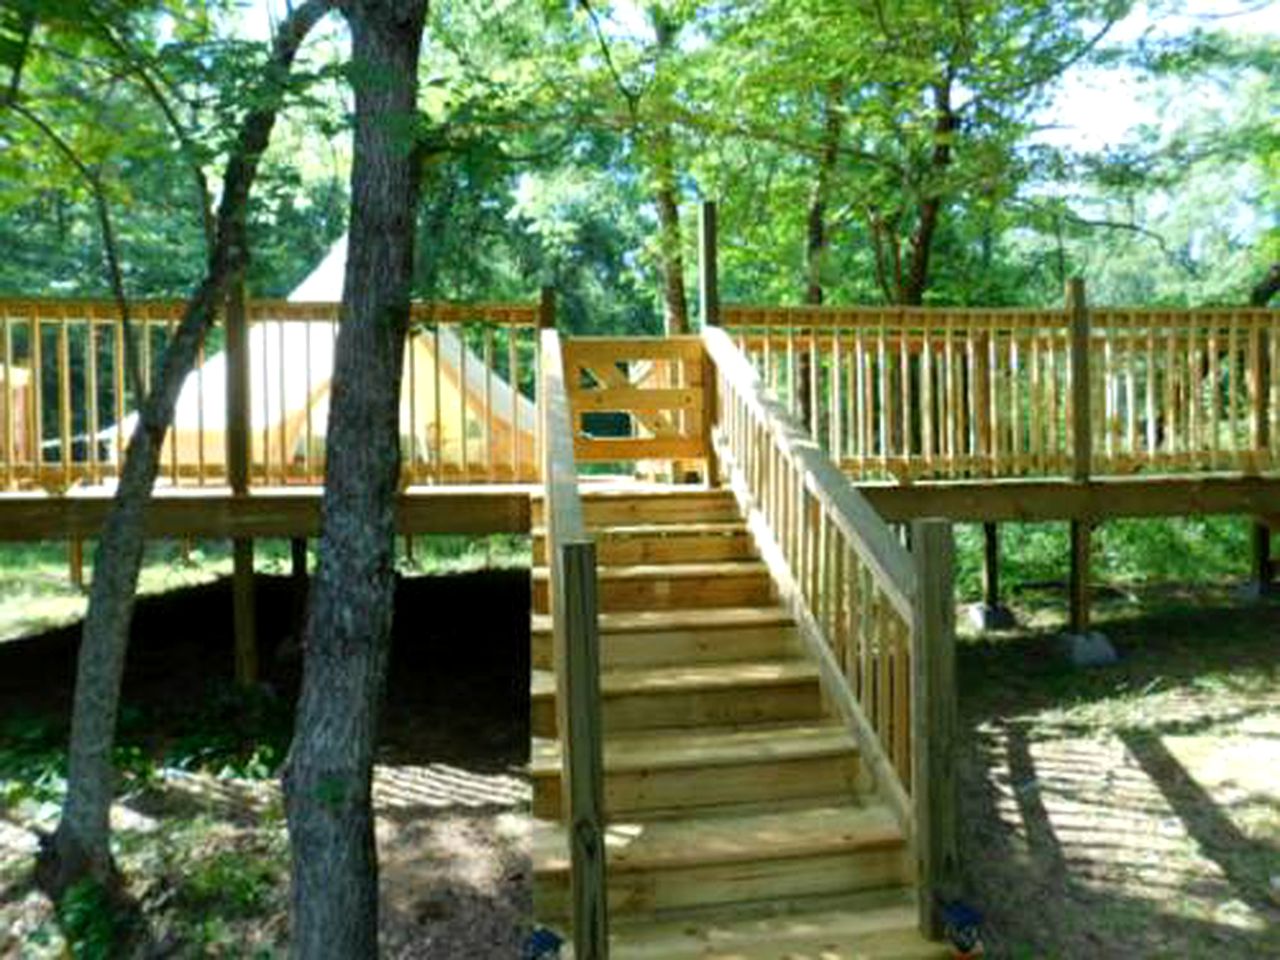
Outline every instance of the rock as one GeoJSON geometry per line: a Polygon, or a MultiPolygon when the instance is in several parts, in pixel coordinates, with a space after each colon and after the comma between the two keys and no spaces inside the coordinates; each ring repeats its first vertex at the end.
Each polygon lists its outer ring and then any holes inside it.
{"type": "Polygon", "coordinates": [[[1059,653],[1073,666],[1080,668],[1087,668],[1114,665],[1118,660],[1118,654],[1108,639],[1100,633],[1092,631],[1086,634],[1064,634],[1058,638],[1059,653]]]}

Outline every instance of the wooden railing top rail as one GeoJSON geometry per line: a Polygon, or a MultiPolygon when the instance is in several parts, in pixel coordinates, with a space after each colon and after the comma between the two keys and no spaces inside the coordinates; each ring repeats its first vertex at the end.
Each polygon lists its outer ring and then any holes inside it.
{"type": "MultiPolygon", "coordinates": [[[[419,302],[411,305],[411,321],[456,323],[480,321],[497,325],[537,326],[539,318],[539,306],[535,304],[499,302],[468,304],[445,302],[419,302]]],[[[118,321],[121,313],[115,301],[96,299],[0,298],[0,317],[112,322],[118,321]]],[[[335,301],[289,301],[277,299],[257,299],[246,302],[246,314],[250,320],[297,321],[336,321],[342,304],[335,301]]],[[[164,322],[180,320],[186,307],[186,300],[165,299],[129,301],[130,318],[145,322],[164,322]]]]}
{"type": "MultiPolygon", "coordinates": [[[[921,326],[951,323],[969,323],[977,326],[1022,325],[1070,327],[1071,315],[1067,308],[986,308],[875,306],[776,306],[724,305],[720,308],[723,327],[806,327],[835,328],[921,326]]],[[[1195,327],[1213,323],[1242,322],[1248,324],[1280,324],[1280,310],[1255,307],[1168,308],[1164,307],[1091,307],[1088,311],[1096,327],[1114,323],[1157,322],[1162,325],[1195,327]]]]}
{"type": "Polygon", "coordinates": [[[755,370],[723,329],[708,326],[702,334],[707,351],[723,377],[736,388],[773,434],[780,449],[802,468],[807,489],[829,509],[834,521],[861,558],[875,574],[881,588],[898,613],[910,623],[913,616],[917,587],[914,563],[910,555],[866,498],[854,487],[814,441],[792,419],[785,407],[767,394],[755,370]]]}

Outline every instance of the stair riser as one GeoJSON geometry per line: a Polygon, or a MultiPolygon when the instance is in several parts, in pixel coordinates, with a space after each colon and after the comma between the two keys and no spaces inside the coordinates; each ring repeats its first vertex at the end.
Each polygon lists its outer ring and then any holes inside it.
{"type": "MultiPolygon", "coordinates": [[[[606,612],[619,612],[661,609],[699,609],[734,606],[757,606],[772,603],[773,589],[767,573],[758,572],[699,578],[686,577],[670,578],[660,576],[620,580],[600,579],[598,586],[599,610],[606,612]]],[[[534,579],[533,584],[533,610],[538,613],[548,613],[549,585],[547,579],[534,579]]]]}
{"type": "MultiPolygon", "coordinates": [[[[751,539],[745,532],[738,534],[710,535],[702,534],[654,536],[610,536],[603,532],[596,537],[597,563],[601,565],[618,566],[640,564],[647,565],[671,563],[715,562],[748,559],[754,556],[754,549],[751,539]]],[[[540,535],[533,539],[533,556],[535,564],[543,565],[547,563],[545,538],[540,535]]]]}
{"type": "MultiPolygon", "coordinates": [[[[633,693],[602,696],[603,727],[605,733],[673,727],[691,727],[796,720],[815,720],[824,716],[819,686],[816,680],[803,680],[793,683],[694,691],[633,693]]],[[[553,696],[535,696],[532,705],[532,731],[535,736],[556,737],[555,705],[553,696]]]]}
{"type": "MultiPolygon", "coordinates": [[[[909,866],[904,846],[899,846],[841,853],[729,864],[640,871],[608,871],[610,915],[622,916],[660,910],[700,907],[755,901],[774,901],[797,897],[838,895],[867,890],[900,886],[909,880],[909,866]]],[[[568,876],[564,871],[551,875],[539,874],[535,866],[535,914],[541,918],[563,917],[568,910],[568,876]]]]}
{"type": "MultiPolygon", "coordinates": [[[[675,769],[651,769],[606,773],[604,784],[606,817],[641,814],[683,814],[713,807],[826,798],[846,799],[859,791],[857,755],[851,754],[675,769]]],[[[558,775],[534,776],[533,814],[548,819],[560,818],[560,779],[558,775]]]]}
{"type": "MultiPolygon", "coordinates": [[[[780,658],[795,655],[799,648],[799,639],[795,626],[768,626],[717,630],[682,630],[635,633],[601,634],[600,647],[603,668],[675,665],[780,658]]],[[[532,635],[533,667],[549,670],[552,666],[552,634],[540,631],[532,635]]]]}
{"type": "MultiPolygon", "coordinates": [[[[708,493],[694,495],[639,497],[613,497],[597,499],[588,496],[583,499],[584,521],[590,527],[648,524],[702,522],[741,522],[741,516],[735,500],[730,495],[708,493]]],[[[542,500],[536,498],[532,503],[532,521],[535,526],[545,525],[545,514],[542,500]]]]}

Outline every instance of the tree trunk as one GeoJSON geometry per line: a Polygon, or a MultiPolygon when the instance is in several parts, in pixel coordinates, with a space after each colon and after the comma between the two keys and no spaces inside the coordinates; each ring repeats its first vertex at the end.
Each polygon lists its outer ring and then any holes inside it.
{"type": "Polygon", "coordinates": [[[216,243],[210,254],[206,277],[193,296],[165,354],[160,383],[146,399],[129,443],[118,488],[99,540],[89,604],[79,649],[69,753],[67,793],[57,831],[43,842],[37,866],[37,881],[54,900],[80,879],[91,878],[115,888],[118,877],[109,849],[109,813],[113,792],[112,752],[133,604],[144,545],[144,517],[157,473],[164,436],[170,425],[178,394],[198,355],[198,349],[224,295],[227,281],[247,260],[246,219],[249,192],[284,96],[284,82],[300,45],[311,28],[329,8],[329,0],[307,0],[281,25],[258,108],[247,114],[224,175],[224,190],[218,213],[216,243]]]}
{"type": "Polygon", "coordinates": [[[1255,285],[1251,292],[1250,301],[1251,305],[1257,307],[1265,307],[1280,291],[1280,263],[1274,263],[1263,278],[1255,285]]]}
{"type": "MultiPolygon", "coordinates": [[[[828,86],[823,127],[823,146],[810,199],[807,222],[805,303],[817,306],[824,302],[823,269],[829,242],[826,226],[826,211],[839,151],[842,120],[839,104],[843,87],[838,80],[828,86]]],[[[812,364],[808,350],[800,353],[797,383],[798,397],[802,420],[814,437],[818,437],[817,411],[812,408],[812,364]]]]}
{"type": "Polygon", "coordinates": [[[682,335],[690,332],[685,285],[677,189],[672,154],[673,148],[669,132],[663,130],[657,151],[656,172],[657,189],[656,194],[660,231],[660,247],[664,316],[664,328],[667,335],[682,335]]]}
{"type": "MultiPolygon", "coordinates": [[[[898,301],[901,305],[920,306],[929,281],[929,263],[934,239],[943,209],[943,192],[940,184],[926,184],[926,192],[921,202],[917,226],[910,244],[910,260],[905,282],[900,285],[898,301]]],[[[949,76],[934,86],[935,116],[935,136],[931,162],[930,176],[936,180],[944,176],[952,161],[951,141],[959,124],[951,106],[951,80],[949,76]]]]}
{"type": "Polygon", "coordinates": [[[309,958],[369,958],[377,956],[378,874],[371,797],[372,765],[385,678],[393,609],[395,508],[400,466],[398,409],[414,260],[414,221],[419,193],[418,162],[410,141],[403,134],[414,118],[419,54],[427,1],[354,0],[343,8],[351,28],[353,65],[359,78],[376,67],[376,82],[357,82],[351,224],[340,330],[336,348],[319,562],[310,593],[305,645],[303,687],[284,782],[292,855],[292,956],[309,958]]]}

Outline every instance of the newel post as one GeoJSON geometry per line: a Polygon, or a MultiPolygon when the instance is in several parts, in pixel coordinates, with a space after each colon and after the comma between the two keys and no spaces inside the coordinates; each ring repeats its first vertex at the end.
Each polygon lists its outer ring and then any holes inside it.
{"type": "MultiPolygon", "coordinates": [[[[700,315],[703,329],[720,325],[721,317],[718,284],[718,260],[717,207],[713,201],[703,201],[699,216],[699,279],[700,315]]],[[[702,378],[702,428],[703,442],[706,453],[706,480],[710,487],[720,486],[720,467],[714,434],[718,410],[718,398],[716,368],[704,346],[702,378]]]]}
{"type": "Polygon", "coordinates": [[[595,545],[590,542],[569,542],[557,547],[558,561],[553,563],[552,580],[555,644],[560,686],[558,722],[562,748],[562,808],[566,811],[571,863],[571,911],[575,956],[588,960],[606,960],[608,954],[607,884],[604,827],[602,733],[599,687],[599,660],[595,545]]]}
{"type": "Polygon", "coordinates": [[[941,902],[956,895],[955,885],[958,875],[958,791],[956,773],[956,752],[958,733],[953,582],[954,568],[954,541],[951,523],[943,520],[919,520],[911,525],[911,549],[917,581],[912,654],[912,799],[920,933],[936,940],[942,936],[941,902]]]}

